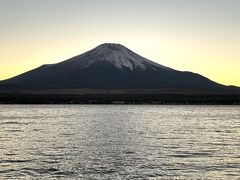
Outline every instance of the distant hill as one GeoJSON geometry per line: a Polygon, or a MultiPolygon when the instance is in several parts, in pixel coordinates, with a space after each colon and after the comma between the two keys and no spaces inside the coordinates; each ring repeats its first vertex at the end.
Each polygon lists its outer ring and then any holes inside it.
{"type": "Polygon", "coordinates": [[[107,44],[102,44],[91,50],[82,54],[69,59],[60,63],[55,64],[43,65],[42,66],[12,78],[0,82],[0,89],[5,90],[51,90],[74,89],[108,89],[112,90],[117,89],[145,89],[147,90],[152,89],[167,92],[175,91],[180,92],[195,92],[228,93],[236,93],[240,92],[239,87],[225,86],[210,80],[202,75],[190,72],[178,71],[151,61],[135,53],[122,45],[106,43],[107,44]]]}

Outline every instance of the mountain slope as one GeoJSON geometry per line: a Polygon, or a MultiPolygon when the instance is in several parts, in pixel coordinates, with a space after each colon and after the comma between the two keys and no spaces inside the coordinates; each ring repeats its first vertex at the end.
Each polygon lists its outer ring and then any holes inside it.
{"type": "Polygon", "coordinates": [[[179,89],[192,89],[213,90],[226,89],[227,87],[212,81],[198,74],[178,71],[161,65],[147,59],[137,54],[125,47],[119,44],[111,44],[107,43],[98,46],[95,48],[78,56],[76,56],[60,63],[49,65],[45,65],[7,80],[1,82],[2,85],[12,86],[23,89],[64,89],[85,88],[108,89],[158,89],[162,88],[179,89]]]}

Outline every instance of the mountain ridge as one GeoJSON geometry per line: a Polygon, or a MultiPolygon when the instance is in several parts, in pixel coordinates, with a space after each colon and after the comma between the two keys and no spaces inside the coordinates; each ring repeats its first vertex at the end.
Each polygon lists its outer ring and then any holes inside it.
{"type": "Polygon", "coordinates": [[[199,74],[186,71],[179,71],[159,64],[141,56],[120,44],[108,43],[104,43],[89,51],[56,64],[46,64],[37,68],[1,82],[1,86],[13,86],[17,89],[79,89],[83,88],[100,89],[159,89],[163,88],[190,90],[208,90],[215,91],[232,89],[236,89],[215,82],[199,74]]]}

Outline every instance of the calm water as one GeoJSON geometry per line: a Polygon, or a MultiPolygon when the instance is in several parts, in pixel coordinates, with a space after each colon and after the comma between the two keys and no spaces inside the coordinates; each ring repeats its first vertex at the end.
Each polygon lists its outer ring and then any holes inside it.
{"type": "Polygon", "coordinates": [[[99,105],[0,105],[0,179],[55,179],[59,178],[68,179],[173,179],[239,179],[240,175],[240,106],[169,106],[99,105]]]}

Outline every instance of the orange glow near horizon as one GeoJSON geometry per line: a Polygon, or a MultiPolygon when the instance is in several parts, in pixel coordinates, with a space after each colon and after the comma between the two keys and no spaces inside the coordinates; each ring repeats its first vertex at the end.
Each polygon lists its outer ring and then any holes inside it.
{"type": "Polygon", "coordinates": [[[24,0],[22,4],[18,1],[14,5],[7,2],[0,7],[0,24],[4,27],[0,31],[1,38],[0,51],[0,80],[4,80],[40,66],[43,64],[51,64],[60,62],[72,57],[83,53],[103,43],[120,43],[138,54],[158,63],[178,70],[198,73],[212,80],[222,84],[240,86],[240,33],[240,26],[239,22],[240,14],[237,7],[240,3],[233,1],[235,3],[222,3],[216,4],[205,1],[198,2],[182,1],[186,3],[186,7],[177,1],[173,0],[172,3],[165,1],[157,1],[151,0],[152,4],[146,4],[146,1],[123,1],[116,6],[108,0],[103,0],[103,4],[99,4],[95,1],[71,0],[71,3],[60,1],[57,8],[54,2],[49,3],[33,2],[29,0],[24,0]],[[91,13],[87,12],[90,7],[96,10],[91,13]],[[16,14],[12,15],[9,11],[10,7],[16,14]],[[104,8],[108,9],[110,15],[105,13],[104,8]],[[126,9],[124,14],[120,9],[126,9]],[[14,16],[19,16],[18,20],[14,16]],[[205,16],[201,13],[206,12],[205,16]],[[66,10],[65,14],[62,10],[66,10]]]}

